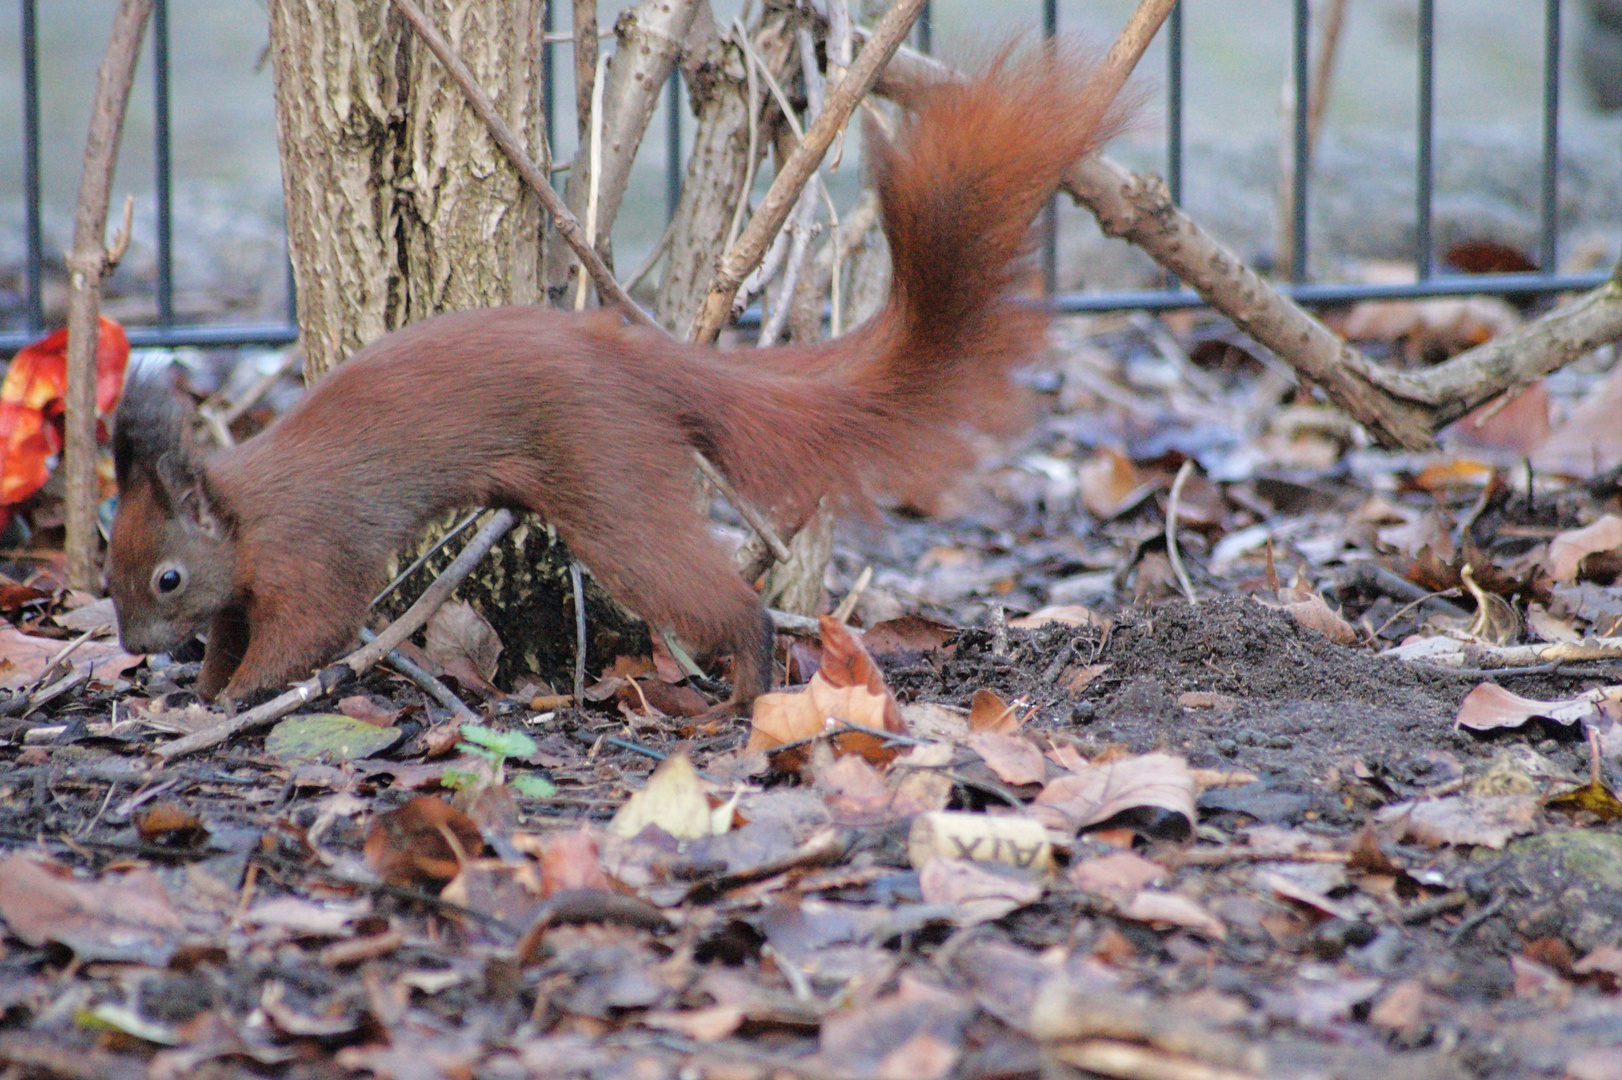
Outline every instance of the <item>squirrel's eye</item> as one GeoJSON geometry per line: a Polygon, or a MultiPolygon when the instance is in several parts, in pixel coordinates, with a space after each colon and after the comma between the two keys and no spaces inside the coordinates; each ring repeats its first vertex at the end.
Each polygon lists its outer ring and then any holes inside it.
{"type": "Polygon", "coordinates": [[[172,567],[161,571],[154,577],[154,582],[157,592],[165,594],[172,593],[181,587],[185,578],[179,569],[172,567]]]}

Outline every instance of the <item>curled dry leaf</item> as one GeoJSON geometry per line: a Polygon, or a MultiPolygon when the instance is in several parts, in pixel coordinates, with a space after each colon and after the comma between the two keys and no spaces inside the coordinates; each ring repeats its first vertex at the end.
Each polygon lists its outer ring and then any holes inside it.
{"type": "Polygon", "coordinates": [[[876,665],[858,637],[847,627],[824,614],[819,620],[823,654],[818,673],[832,687],[863,687],[884,700],[883,724],[875,725],[896,733],[906,733],[899,707],[876,665]]]}
{"type": "Polygon", "coordinates": [[[991,731],[1012,732],[1019,728],[1021,719],[1018,714],[1018,703],[1010,704],[1004,701],[1001,696],[988,689],[983,688],[976,691],[971,700],[969,723],[971,731],[991,731]]]}
{"type": "Polygon", "coordinates": [[[660,764],[640,791],[635,792],[609,823],[608,829],[620,837],[633,838],[649,825],[654,825],[678,840],[696,839],[725,832],[730,824],[730,812],[727,821],[717,823],[713,819],[707,793],[710,786],[700,778],[685,751],[677,751],[660,764]]]}
{"type": "Polygon", "coordinates": [[[1356,644],[1357,634],[1354,628],[1328,605],[1321,595],[1312,590],[1292,587],[1278,589],[1279,602],[1277,606],[1289,614],[1304,627],[1315,631],[1338,644],[1347,645],[1356,644]]]}
{"type": "Polygon", "coordinates": [[[1571,582],[1576,580],[1582,568],[1583,561],[1591,555],[1622,548],[1622,516],[1607,514],[1589,525],[1560,533],[1551,540],[1543,560],[1543,567],[1556,582],[1571,582]]]}
{"type": "Polygon", "coordinates": [[[1034,629],[1056,622],[1074,626],[1106,629],[1111,626],[1111,620],[1082,605],[1052,605],[1041,608],[1028,615],[1007,620],[1010,627],[1022,629],[1034,629]]]}
{"type": "Polygon", "coordinates": [[[373,820],[364,846],[367,861],[386,883],[411,886],[448,881],[454,877],[465,860],[483,854],[484,842],[477,826],[468,816],[439,797],[419,796],[403,806],[380,815],[373,820]]]}
{"type": "Polygon", "coordinates": [[[1600,720],[1609,712],[1616,713],[1622,710],[1622,685],[1601,687],[1562,701],[1541,701],[1517,695],[1493,683],[1482,683],[1473,689],[1461,703],[1456,719],[1457,727],[1480,731],[1520,727],[1533,717],[1542,718],[1566,726],[1585,720],[1600,720]]]}
{"type": "Polygon", "coordinates": [[[1183,757],[1155,753],[1094,765],[1049,781],[1032,806],[1032,811],[1050,827],[1072,831],[1104,822],[1125,812],[1143,809],[1162,811],[1182,818],[1180,834],[1189,836],[1197,819],[1194,804],[1194,782],[1183,757]]]}
{"type": "Polygon", "coordinates": [[[1403,838],[1435,846],[1450,845],[1476,845],[1500,850],[1512,837],[1534,831],[1542,800],[1528,795],[1481,796],[1457,795],[1434,800],[1396,803],[1377,812],[1376,819],[1382,822],[1405,822],[1403,838]]]}
{"type": "Polygon", "coordinates": [[[1146,481],[1129,458],[1118,450],[1106,446],[1095,453],[1078,467],[1078,478],[1082,502],[1087,510],[1098,520],[1109,520],[1138,504],[1159,486],[1153,479],[1146,481]]]}

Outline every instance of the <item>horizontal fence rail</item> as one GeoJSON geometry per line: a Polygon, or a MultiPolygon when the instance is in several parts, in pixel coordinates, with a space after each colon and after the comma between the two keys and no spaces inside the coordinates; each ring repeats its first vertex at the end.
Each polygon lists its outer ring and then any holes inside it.
{"type": "MultiPolygon", "coordinates": [[[[1594,288],[1609,275],[1557,273],[1561,18],[1561,0],[1544,0],[1539,272],[1492,275],[1438,274],[1433,254],[1435,0],[1418,0],[1418,46],[1414,282],[1399,284],[1309,282],[1310,139],[1307,104],[1311,90],[1309,1],[1294,0],[1291,82],[1295,103],[1290,152],[1288,279],[1279,290],[1302,304],[1331,304],[1370,300],[1475,295],[1528,296],[1594,288]]],[[[290,268],[286,319],[278,323],[183,325],[174,320],[168,0],[156,0],[151,27],[154,119],[154,195],[156,203],[156,324],[127,327],[132,346],[217,348],[289,345],[298,337],[290,268]]],[[[20,0],[26,256],[23,330],[0,331],[0,355],[9,355],[46,331],[42,292],[45,262],[42,218],[37,0],[20,0]]],[[[1040,257],[1046,291],[1054,309],[1065,314],[1203,307],[1203,301],[1172,278],[1164,288],[1058,294],[1058,219],[1056,199],[1045,209],[1040,227],[1040,257]]],[[[1166,179],[1173,202],[1181,203],[1184,180],[1184,4],[1177,4],[1166,23],[1166,179]]],[[[674,215],[683,176],[681,118],[685,111],[679,70],[670,77],[665,140],[667,214],[674,215]]],[[[568,43],[551,40],[553,4],[546,5],[545,28],[550,38],[541,55],[548,140],[556,131],[555,59],[551,50],[568,43]]],[[[1058,0],[1041,0],[1042,33],[1049,38],[1058,32],[1058,0]]],[[[932,11],[927,2],[916,28],[916,45],[927,53],[932,42],[932,11]]],[[[744,313],[742,326],[758,325],[758,307],[744,313]]]]}

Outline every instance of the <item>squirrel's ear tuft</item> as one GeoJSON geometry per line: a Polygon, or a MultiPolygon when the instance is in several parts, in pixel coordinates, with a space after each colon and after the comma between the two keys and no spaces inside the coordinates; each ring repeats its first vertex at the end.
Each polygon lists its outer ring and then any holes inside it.
{"type": "Polygon", "coordinates": [[[190,475],[196,472],[189,431],[191,410],[182,400],[175,387],[168,360],[140,360],[131,364],[127,371],[122,396],[113,421],[112,444],[117,482],[121,489],[130,485],[137,470],[146,470],[166,485],[180,474],[190,475]]]}

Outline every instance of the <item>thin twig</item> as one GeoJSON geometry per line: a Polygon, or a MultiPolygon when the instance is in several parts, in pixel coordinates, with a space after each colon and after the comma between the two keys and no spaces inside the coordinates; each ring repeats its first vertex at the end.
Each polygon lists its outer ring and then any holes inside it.
{"type": "Polygon", "coordinates": [[[266,703],[158,748],[157,755],[166,761],[219,744],[234,735],[269,724],[347,681],[343,675],[359,676],[390,653],[426,623],[485,554],[512,526],[515,519],[511,510],[495,511],[482,529],[416,602],[372,641],[362,646],[336,665],[329,667],[266,703]]]}
{"type": "Polygon", "coordinates": [[[741,230],[743,217],[748,206],[754,183],[759,151],[759,108],[755,66],[748,61],[749,48],[746,43],[747,33],[740,21],[735,20],[734,25],[740,49],[745,55],[746,88],[748,96],[747,110],[748,130],[745,177],[728,229],[725,247],[729,249],[734,245],[741,230]]]}
{"type": "Polygon", "coordinates": [[[1177,542],[1177,528],[1181,494],[1184,485],[1194,466],[1193,459],[1186,459],[1179,469],[1171,488],[1166,515],[1165,535],[1170,563],[1181,588],[1191,605],[1197,605],[1199,601],[1182,561],[1177,542]]]}
{"type": "Polygon", "coordinates": [[[803,139],[785,161],[746,228],[721,259],[710,290],[694,322],[689,339],[696,342],[712,342],[729,314],[734,294],[783,225],[812,174],[818,169],[833,139],[891,59],[911,27],[926,0],[895,0],[876,26],[863,49],[842,80],[827,93],[823,113],[806,131],[803,139]]]}
{"type": "MultiPolygon", "coordinates": [[[[589,142],[589,178],[585,230],[586,242],[594,247],[597,241],[599,196],[602,161],[603,101],[607,54],[598,56],[590,97],[591,108],[589,142]]],[[[580,274],[573,308],[578,311],[584,309],[587,296],[586,276],[580,274]]]]}
{"type": "Polygon", "coordinates": [[[469,515],[443,536],[409,566],[398,574],[390,583],[371,600],[369,607],[374,607],[395,590],[449,542],[468,528],[479,518],[484,511],[480,510],[469,515]]]}
{"type": "Polygon", "coordinates": [[[842,625],[848,622],[863,593],[872,579],[873,569],[870,564],[864,567],[850,590],[833,612],[831,616],[836,622],[842,625]]]}
{"type": "Polygon", "coordinates": [[[114,260],[106,249],[105,233],[110,197],[127,104],[142,41],[155,0],[121,0],[114,18],[112,32],[99,69],[76,206],[72,247],[66,258],[70,283],[66,369],[64,473],[66,513],[66,577],[71,588],[94,590],[97,584],[96,559],[100,536],[97,518],[96,441],[96,362],[100,332],[100,285],[114,260]]]}
{"type": "Polygon", "coordinates": [[[573,680],[574,707],[582,707],[586,672],[587,637],[583,577],[579,561],[571,556],[570,563],[570,575],[574,606],[576,635],[573,680]]]}
{"type": "Polygon", "coordinates": [[[693,455],[695,462],[703,475],[716,486],[765,543],[773,556],[780,562],[787,562],[791,556],[787,546],[770,522],[755,508],[744,500],[716,466],[695,449],[693,455]]]}
{"type": "MultiPolygon", "coordinates": [[[[459,722],[475,722],[479,717],[437,677],[395,649],[384,659],[389,665],[451,711],[455,720],[459,722]]],[[[358,635],[364,644],[376,639],[376,634],[368,628],[362,628],[358,635]]]]}

